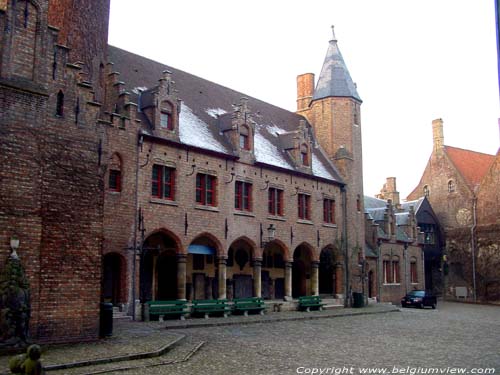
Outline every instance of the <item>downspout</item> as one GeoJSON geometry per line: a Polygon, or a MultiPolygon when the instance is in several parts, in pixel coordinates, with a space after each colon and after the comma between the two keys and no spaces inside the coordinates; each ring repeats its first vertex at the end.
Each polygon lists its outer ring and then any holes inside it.
{"type": "Polygon", "coordinates": [[[349,272],[348,241],[347,221],[347,198],[346,189],[344,185],[341,188],[342,201],[343,221],[342,240],[344,259],[344,307],[350,307],[350,285],[349,281],[350,277],[349,272]]]}
{"type": "Polygon", "coordinates": [[[473,298],[475,304],[477,302],[476,283],[476,278],[475,245],[475,230],[477,225],[476,210],[476,205],[477,199],[474,193],[473,194],[472,202],[473,204],[472,208],[473,214],[473,224],[471,228],[471,244],[472,266],[473,288],[473,298]]]}
{"type": "Polygon", "coordinates": [[[139,171],[139,153],[143,143],[143,136],[140,131],[138,134],[136,160],[135,183],[134,206],[135,206],[134,217],[133,245],[132,278],[132,301],[133,305],[132,309],[132,317],[135,322],[136,319],[136,269],[137,249],[138,251],[137,244],[138,216],[139,206],[138,193],[139,171]]]}

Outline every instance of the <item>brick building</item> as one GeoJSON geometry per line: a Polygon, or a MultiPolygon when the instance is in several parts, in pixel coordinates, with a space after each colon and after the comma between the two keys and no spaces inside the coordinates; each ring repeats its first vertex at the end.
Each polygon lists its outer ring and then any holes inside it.
{"type": "MultiPolygon", "coordinates": [[[[402,205],[397,201],[387,200],[364,196],[365,204],[366,260],[364,272],[368,280],[367,291],[368,297],[376,297],[379,301],[399,304],[401,297],[411,290],[418,289],[426,289],[423,243],[423,234],[417,224],[417,212],[423,206],[421,201],[411,202],[407,205],[402,205]]],[[[395,191],[395,180],[390,180],[394,185],[393,193],[395,191]]],[[[397,193],[392,197],[398,199],[397,193]]]]}
{"type": "Polygon", "coordinates": [[[20,238],[19,256],[26,269],[31,288],[31,335],[39,341],[57,342],[95,339],[98,334],[99,302],[108,300],[126,307],[131,314],[139,315],[142,302],[153,299],[216,298],[261,295],[266,298],[285,298],[318,293],[340,297],[362,289],[357,263],[363,256],[364,233],[362,192],[360,99],[334,38],[330,42],[321,75],[315,89],[313,75],[298,76],[298,113],[292,113],[182,71],[107,45],[109,1],[39,0],[0,1],[0,26],[4,30],[0,47],[0,145],[3,167],[0,171],[0,265],[9,257],[11,237],[20,238]]]}
{"type": "Polygon", "coordinates": [[[500,299],[500,242],[500,218],[498,214],[500,207],[500,198],[498,186],[499,178],[499,154],[492,155],[444,145],[443,120],[437,119],[432,122],[433,134],[433,151],[418,185],[408,197],[409,201],[422,196],[427,197],[444,229],[446,238],[445,293],[451,297],[462,297],[474,299],[475,292],[478,299],[500,299]]]}

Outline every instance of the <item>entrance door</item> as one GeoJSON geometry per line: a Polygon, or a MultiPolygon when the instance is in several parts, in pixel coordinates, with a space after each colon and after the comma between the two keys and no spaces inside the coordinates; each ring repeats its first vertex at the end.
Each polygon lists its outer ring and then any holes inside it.
{"type": "Polygon", "coordinates": [[[277,299],[283,299],[285,295],[284,290],[284,278],[277,278],[275,279],[274,292],[274,298],[277,299]]]}
{"type": "Polygon", "coordinates": [[[262,292],[262,298],[267,299],[271,299],[271,280],[269,275],[269,271],[262,271],[261,276],[261,280],[262,286],[261,284],[262,292]]]}
{"type": "Polygon", "coordinates": [[[233,275],[234,285],[234,298],[247,298],[253,296],[253,280],[251,275],[233,275]]]}
{"type": "Polygon", "coordinates": [[[205,299],[205,274],[199,273],[193,273],[192,278],[193,276],[193,290],[194,292],[193,299],[205,299]]]}
{"type": "Polygon", "coordinates": [[[157,300],[175,300],[177,297],[177,268],[176,259],[175,255],[165,255],[167,254],[159,256],[157,263],[157,277],[158,283],[157,296],[157,300]]]}
{"type": "Polygon", "coordinates": [[[306,282],[305,265],[303,261],[295,259],[293,263],[292,274],[292,297],[297,298],[300,296],[306,296],[306,282]]]}

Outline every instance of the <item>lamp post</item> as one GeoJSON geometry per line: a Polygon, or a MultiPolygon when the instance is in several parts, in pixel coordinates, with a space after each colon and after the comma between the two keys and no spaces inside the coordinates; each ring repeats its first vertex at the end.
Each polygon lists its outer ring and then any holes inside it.
{"type": "Polygon", "coordinates": [[[276,228],[272,222],[267,229],[267,237],[262,237],[262,224],[261,227],[261,248],[264,248],[271,242],[275,239],[276,228]]]}
{"type": "Polygon", "coordinates": [[[10,255],[11,258],[15,259],[19,259],[18,255],[16,251],[19,248],[20,242],[19,238],[16,236],[12,236],[10,240],[10,245],[12,252],[10,255]]]}

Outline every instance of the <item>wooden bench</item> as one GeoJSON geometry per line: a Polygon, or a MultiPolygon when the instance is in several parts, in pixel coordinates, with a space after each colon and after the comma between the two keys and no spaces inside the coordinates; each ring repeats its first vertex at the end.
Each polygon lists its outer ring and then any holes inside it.
{"type": "Polygon", "coordinates": [[[233,300],[233,313],[242,313],[246,316],[248,316],[248,312],[258,312],[263,315],[266,308],[265,304],[263,299],[259,297],[251,297],[247,298],[238,298],[233,300]]]}
{"type": "Polygon", "coordinates": [[[185,320],[185,315],[189,313],[189,309],[187,305],[187,301],[183,300],[168,300],[166,301],[151,301],[147,302],[149,313],[150,314],[146,314],[146,320],[149,320],[149,316],[159,316],[160,320],[166,315],[175,316],[179,316],[181,320],[185,320]]]}
{"type": "Polygon", "coordinates": [[[304,310],[310,312],[311,308],[315,309],[322,310],[324,305],[321,300],[321,296],[302,296],[300,297],[299,298],[299,310],[304,310]]]}
{"type": "Polygon", "coordinates": [[[211,315],[221,315],[225,317],[231,312],[231,308],[228,304],[227,299],[222,299],[218,300],[192,300],[192,309],[191,316],[198,316],[202,315],[207,319],[211,315]]]}

